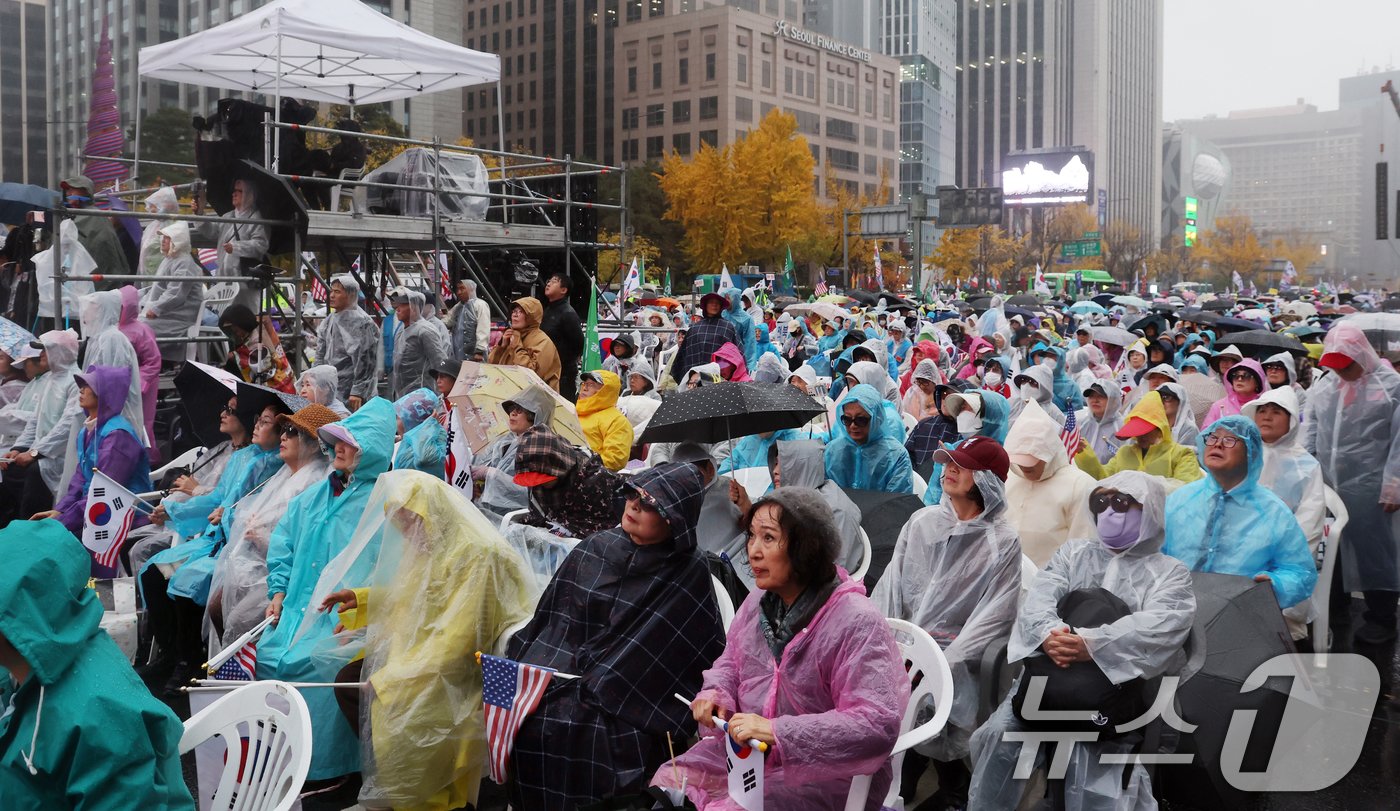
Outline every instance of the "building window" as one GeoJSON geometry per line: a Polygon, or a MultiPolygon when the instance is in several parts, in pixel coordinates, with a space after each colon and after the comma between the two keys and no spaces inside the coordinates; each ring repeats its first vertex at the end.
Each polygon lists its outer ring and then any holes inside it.
{"type": "Polygon", "coordinates": [[[638,149],[639,143],[637,139],[625,139],[622,144],[622,159],[625,161],[634,161],[638,159],[638,149]]]}
{"type": "Polygon", "coordinates": [[[699,141],[703,144],[707,144],[713,147],[717,146],[718,140],[718,130],[701,130],[698,135],[699,141]]]}
{"type": "Polygon", "coordinates": [[[699,116],[700,120],[711,120],[718,117],[718,96],[702,97],[699,102],[699,116]]]}
{"type": "Polygon", "coordinates": [[[683,86],[688,84],[688,58],[683,57],[678,60],[678,84],[683,86]]]}
{"type": "Polygon", "coordinates": [[[691,151],[691,138],[690,133],[675,133],[672,138],[672,146],[675,151],[682,155],[689,155],[691,151]]]}
{"type": "Polygon", "coordinates": [[[784,67],[784,92],[790,94],[794,93],[794,70],[790,67],[784,67]]]}
{"type": "Polygon", "coordinates": [[[690,121],[691,117],[691,102],[688,100],[680,100],[674,102],[672,107],[673,123],[685,123],[690,121]]]}
{"type": "Polygon", "coordinates": [[[771,90],[773,86],[773,66],[771,62],[764,60],[761,66],[761,78],[763,90],[771,90]]]}
{"type": "Polygon", "coordinates": [[[712,82],[716,80],[716,53],[709,53],[705,55],[705,81],[712,82]]]}
{"type": "Polygon", "coordinates": [[[743,97],[735,97],[735,117],[737,121],[744,122],[753,122],[753,104],[751,99],[743,97]]]}
{"type": "Polygon", "coordinates": [[[652,78],[651,87],[653,90],[657,90],[661,89],[662,83],[662,66],[660,62],[652,63],[652,78]]]}
{"type": "Polygon", "coordinates": [[[648,104],[646,115],[646,123],[648,127],[659,127],[664,125],[664,120],[665,104],[648,104]]]}
{"type": "Polygon", "coordinates": [[[637,70],[635,66],[631,66],[627,68],[627,77],[626,84],[628,93],[637,93],[637,70]]]}
{"type": "Polygon", "coordinates": [[[622,129],[627,130],[637,129],[639,124],[639,112],[638,108],[633,107],[622,109],[622,129]]]}
{"type": "Polygon", "coordinates": [[[856,172],[860,171],[861,165],[860,154],[854,151],[840,149],[829,146],[826,151],[827,157],[827,164],[834,169],[856,172]]]}
{"type": "Polygon", "coordinates": [[[664,156],[664,136],[654,136],[646,138],[646,156],[648,160],[658,159],[664,156]]]}
{"type": "Polygon", "coordinates": [[[744,54],[738,54],[736,66],[737,81],[742,84],[747,84],[749,80],[748,77],[748,57],[744,54]]]}
{"type": "Polygon", "coordinates": [[[827,137],[839,139],[855,143],[859,140],[859,128],[856,123],[842,119],[834,118],[827,118],[825,122],[827,137]]]}

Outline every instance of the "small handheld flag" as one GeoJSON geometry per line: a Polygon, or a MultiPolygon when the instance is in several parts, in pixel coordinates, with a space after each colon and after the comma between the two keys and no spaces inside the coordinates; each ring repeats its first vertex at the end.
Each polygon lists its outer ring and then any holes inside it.
{"type": "Polygon", "coordinates": [[[728,792],[730,799],[747,811],[763,811],[764,758],[757,747],[740,744],[729,735],[728,723],[724,720],[716,717],[715,722],[724,732],[728,792]]]}
{"type": "Polygon", "coordinates": [[[1078,427],[1074,409],[1065,408],[1066,420],[1060,436],[1070,459],[1074,458],[1078,451],[1081,437],[1081,433],[1078,427]]]}
{"type": "Polygon", "coordinates": [[[602,363],[598,330],[598,291],[595,286],[591,291],[590,303],[586,326],[584,351],[582,367],[582,372],[590,372],[602,369],[602,363]]]}
{"type": "Polygon", "coordinates": [[[233,656],[226,660],[214,671],[213,676],[214,680],[229,681],[256,681],[257,639],[252,639],[242,646],[238,650],[233,656]]]}
{"type": "Polygon", "coordinates": [[[115,568],[118,556],[136,515],[135,505],[139,499],[131,492],[99,470],[94,470],[89,487],[82,536],[83,545],[92,553],[97,563],[105,568],[115,568]]]}
{"type": "Polygon", "coordinates": [[[876,244],[874,250],[874,265],[876,280],[876,285],[878,289],[883,290],[885,286],[883,276],[883,267],[878,244],[876,244]]]}
{"type": "Polygon", "coordinates": [[[491,779],[498,784],[505,784],[508,763],[516,735],[525,718],[536,709],[554,674],[553,670],[480,653],[479,657],[483,672],[483,697],[491,779]]]}

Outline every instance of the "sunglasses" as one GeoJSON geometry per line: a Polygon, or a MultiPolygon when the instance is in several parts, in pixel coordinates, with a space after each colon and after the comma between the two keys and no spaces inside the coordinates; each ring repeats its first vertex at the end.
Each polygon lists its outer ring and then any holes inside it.
{"type": "Polygon", "coordinates": [[[1204,445],[1211,447],[1218,446],[1225,449],[1230,449],[1235,447],[1243,441],[1239,437],[1232,435],[1216,435],[1212,434],[1204,437],[1204,445]]]}
{"type": "Polygon", "coordinates": [[[1141,506],[1135,499],[1128,495],[1121,493],[1101,493],[1092,494],[1089,501],[1089,507],[1093,515],[1097,516],[1110,507],[1117,513],[1125,513],[1130,509],[1141,506]]]}
{"type": "Polygon", "coordinates": [[[840,418],[841,423],[847,427],[855,426],[868,427],[871,422],[871,417],[867,415],[856,416],[842,415],[840,418]]]}
{"type": "Polygon", "coordinates": [[[226,405],[220,410],[220,414],[229,415],[233,415],[237,413],[234,407],[228,406],[226,405]]]}

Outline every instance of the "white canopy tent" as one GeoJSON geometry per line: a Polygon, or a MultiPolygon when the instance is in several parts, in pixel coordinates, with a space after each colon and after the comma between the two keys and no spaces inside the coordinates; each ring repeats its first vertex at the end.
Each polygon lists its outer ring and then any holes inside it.
{"type": "Polygon", "coordinates": [[[491,82],[500,83],[500,56],[472,50],[431,36],[372,9],[359,0],[277,0],[220,25],[174,41],[142,48],[139,54],[139,76],[223,89],[271,94],[279,101],[272,106],[280,116],[280,98],[285,95],[308,101],[325,101],[350,105],[378,103],[491,82]]]}

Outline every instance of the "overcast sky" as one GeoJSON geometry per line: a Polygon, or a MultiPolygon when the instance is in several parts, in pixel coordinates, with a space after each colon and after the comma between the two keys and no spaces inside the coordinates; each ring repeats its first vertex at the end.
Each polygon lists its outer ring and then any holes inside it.
{"type": "Polygon", "coordinates": [[[1377,66],[1400,68],[1400,0],[1165,0],[1164,63],[1164,119],[1168,121],[1227,113],[1232,110],[1293,104],[1300,97],[1322,110],[1337,108],[1337,80],[1377,66]]]}

